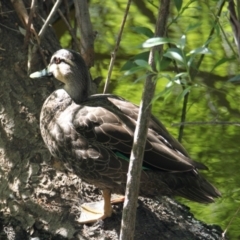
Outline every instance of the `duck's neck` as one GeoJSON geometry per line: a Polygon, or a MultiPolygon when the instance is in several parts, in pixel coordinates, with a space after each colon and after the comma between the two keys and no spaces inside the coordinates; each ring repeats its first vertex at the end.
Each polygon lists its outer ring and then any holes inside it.
{"type": "Polygon", "coordinates": [[[89,76],[85,76],[85,78],[77,81],[70,81],[69,83],[65,84],[64,88],[66,91],[68,93],[75,103],[79,104],[84,101],[89,97],[90,93],[91,85],[91,81],[89,76]]]}

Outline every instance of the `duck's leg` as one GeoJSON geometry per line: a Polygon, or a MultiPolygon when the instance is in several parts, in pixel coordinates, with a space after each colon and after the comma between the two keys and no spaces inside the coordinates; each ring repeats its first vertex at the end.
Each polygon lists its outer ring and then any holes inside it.
{"type": "Polygon", "coordinates": [[[111,191],[108,189],[104,189],[102,193],[103,194],[104,202],[104,218],[101,219],[103,219],[107,217],[111,217],[112,213],[111,197],[111,191]]]}
{"type": "Polygon", "coordinates": [[[85,203],[81,205],[81,210],[82,210],[80,218],[78,221],[80,223],[92,223],[97,221],[101,219],[104,219],[111,216],[112,215],[111,196],[111,191],[108,189],[104,189],[102,192],[103,197],[103,201],[89,203],[85,203]]]}

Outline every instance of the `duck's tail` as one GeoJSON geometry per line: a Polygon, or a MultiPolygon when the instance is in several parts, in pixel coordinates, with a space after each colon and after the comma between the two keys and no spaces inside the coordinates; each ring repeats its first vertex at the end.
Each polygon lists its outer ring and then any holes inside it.
{"type": "Polygon", "coordinates": [[[149,196],[164,195],[175,195],[183,197],[188,199],[194,201],[202,203],[210,203],[214,202],[214,199],[220,197],[221,193],[210,183],[202,176],[197,172],[191,172],[171,173],[154,171],[154,172],[148,171],[150,172],[145,172],[147,176],[142,176],[144,181],[141,182],[140,189],[140,194],[149,196]]]}
{"type": "Polygon", "coordinates": [[[182,188],[178,188],[175,192],[177,196],[178,195],[188,199],[194,201],[202,203],[211,203],[215,201],[214,199],[220,197],[221,195],[217,188],[216,188],[202,176],[199,173],[196,177],[184,179],[184,183],[182,188]]]}

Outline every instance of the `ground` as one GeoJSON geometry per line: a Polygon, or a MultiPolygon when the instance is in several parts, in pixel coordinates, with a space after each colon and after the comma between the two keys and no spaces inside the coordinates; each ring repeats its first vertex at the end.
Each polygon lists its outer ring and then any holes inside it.
{"type": "MultiPolygon", "coordinates": [[[[84,202],[88,202],[101,199],[101,192],[93,186],[82,182],[76,175],[59,172],[55,172],[50,166],[45,166],[42,177],[43,181],[39,185],[35,195],[30,199],[26,200],[25,206],[26,214],[26,225],[22,224],[23,220],[16,215],[15,217],[1,213],[0,218],[0,240],[22,240],[26,239],[37,240],[53,240],[70,239],[68,240],[87,239],[91,240],[110,239],[117,240],[119,237],[121,222],[123,204],[114,205],[114,213],[112,217],[98,222],[94,224],[79,225],[76,220],[80,215],[80,205],[84,202]],[[37,204],[41,206],[39,209],[39,216],[36,215],[37,204]],[[44,210],[47,213],[42,216],[44,210]]],[[[158,239],[184,240],[185,239],[206,239],[210,240],[217,239],[221,239],[222,230],[216,226],[210,226],[196,220],[190,212],[189,208],[178,203],[174,200],[166,197],[160,197],[153,199],[139,197],[138,203],[135,240],[158,239]]],[[[23,216],[20,212],[19,216],[23,216]]]]}

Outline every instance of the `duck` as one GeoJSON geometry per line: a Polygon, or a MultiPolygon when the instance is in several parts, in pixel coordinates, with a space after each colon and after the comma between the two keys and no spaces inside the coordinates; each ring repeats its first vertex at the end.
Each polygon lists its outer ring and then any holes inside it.
{"type": "MultiPolygon", "coordinates": [[[[59,160],[65,169],[74,173],[83,181],[93,185],[102,191],[103,201],[94,203],[86,203],[82,205],[80,223],[88,223],[111,217],[113,211],[111,195],[116,194],[124,195],[125,191],[130,156],[139,109],[138,106],[114,94],[91,94],[91,79],[89,71],[81,55],[75,51],[61,48],[52,55],[49,65],[44,69],[31,74],[29,78],[53,77],[63,83],[63,88],[54,91],[45,101],[40,112],[40,129],[42,137],[49,151],[54,158],[59,160]]],[[[165,195],[170,196],[180,196],[193,201],[206,204],[214,202],[222,194],[198,172],[208,168],[203,164],[193,160],[183,146],[170,134],[162,123],[151,114],[149,122],[141,175],[139,195],[145,197],[152,197],[165,195]]],[[[125,201],[120,196],[116,201],[125,201]]]]}

